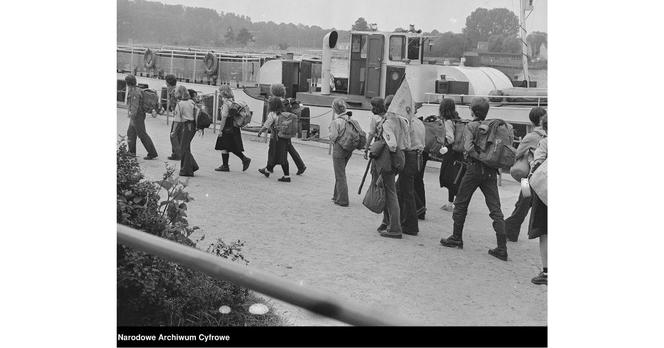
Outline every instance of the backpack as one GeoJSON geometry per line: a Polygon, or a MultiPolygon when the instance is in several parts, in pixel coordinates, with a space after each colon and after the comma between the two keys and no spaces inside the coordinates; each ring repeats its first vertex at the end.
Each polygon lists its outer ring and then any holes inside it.
{"type": "Polygon", "coordinates": [[[452,145],[452,150],[454,151],[463,153],[465,151],[464,146],[464,134],[465,128],[470,121],[468,120],[463,120],[453,120],[454,124],[454,141],[452,145]]]}
{"type": "MultiPolygon", "coordinates": [[[[510,174],[518,183],[523,178],[527,177],[530,173],[530,163],[533,158],[533,154],[530,149],[526,154],[519,159],[515,161],[514,165],[510,169],[510,174]]],[[[533,131],[538,135],[540,140],[547,136],[545,132],[538,130],[533,131]]]]}
{"type": "Polygon", "coordinates": [[[277,131],[277,136],[280,138],[287,138],[289,139],[295,137],[297,133],[297,117],[295,114],[288,112],[283,112],[278,115],[275,128],[277,131]]]}
{"type": "Polygon", "coordinates": [[[343,131],[336,141],[344,150],[348,151],[352,151],[356,149],[363,149],[366,145],[366,134],[359,125],[356,120],[347,120],[343,131]]]}
{"type": "Polygon", "coordinates": [[[196,122],[196,128],[202,130],[208,128],[209,128],[212,123],[212,120],[210,116],[205,112],[197,107],[195,107],[194,110],[194,115],[196,122]],[[198,117],[195,116],[198,114],[198,117]]]}
{"type": "Polygon", "coordinates": [[[473,142],[479,155],[479,160],[489,167],[498,169],[503,168],[509,168],[514,164],[516,151],[513,147],[514,135],[512,126],[501,119],[485,120],[480,122],[480,125],[475,132],[473,142]]]}
{"type": "Polygon", "coordinates": [[[425,140],[424,151],[434,155],[438,154],[440,149],[444,146],[445,140],[445,127],[443,121],[435,117],[427,117],[423,122],[425,129],[425,140]]]}
{"type": "Polygon", "coordinates": [[[146,113],[151,113],[153,110],[158,111],[160,110],[159,97],[156,91],[152,89],[141,89],[142,102],[141,109],[146,113]]]}
{"type": "Polygon", "coordinates": [[[241,101],[233,101],[229,109],[229,116],[232,116],[234,126],[240,128],[248,125],[251,121],[253,113],[250,110],[248,106],[245,102],[241,101]]]}

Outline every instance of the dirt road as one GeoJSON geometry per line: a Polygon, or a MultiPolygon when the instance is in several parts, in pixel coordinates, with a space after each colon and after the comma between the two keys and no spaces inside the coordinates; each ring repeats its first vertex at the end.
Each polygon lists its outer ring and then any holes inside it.
{"type": "MultiPolygon", "coordinates": [[[[213,150],[217,135],[207,130],[204,137],[196,136],[192,143],[192,151],[201,168],[190,181],[188,191],[196,200],[190,203],[188,212],[190,224],[200,226],[209,241],[221,236],[226,241],[245,240],[244,256],[250,261],[249,266],[368,305],[392,312],[425,325],[547,325],[547,287],[532,285],[530,279],[538,273],[540,265],[537,241],[524,238],[527,226],[523,224],[520,242],[508,244],[509,262],[503,262],[488,255],[487,250],[495,246],[495,237],[482,194],[478,190],[471,203],[464,232],[464,250],[441,247],[439,239],[450,234],[452,225],[451,213],[438,209],[446,201],[447,191],[438,186],[438,171],[430,168],[425,175],[428,211],[425,221],[420,221],[419,236],[406,236],[401,240],[381,238],[375,230],[382,218],[363,207],[357,191],[366,163],[362,156],[353,156],[347,167],[351,207],[339,207],[331,203],[334,180],[331,159],[326,148],[295,144],[308,167],[304,176],[293,176],[291,184],[276,181],[281,175],[280,167],[275,167],[275,174],[268,179],[256,171],[266,163],[267,144],[256,141],[255,136],[244,135],[246,153],[252,160],[250,169],[242,173],[240,160],[231,155],[229,173],[214,172],[221,161],[220,152],[213,150]]],[[[145,150],[140,142],[137,147],[140,163],[149,179],[159,179],[163,173],[165,159],[170,153],[169,129],[164,119],[147,117],[146,126],[160,156],[155,160],[144,162],[145,150]]],[[[273,301],[278,311],[293,325],[340,325],[335,321],[316,316],[291,305],[273,301]]],[[[503,213],[508,217],[518,196],[518,184],[511,179],[503,181],[500,191],[503,213]]],[[[118,134],[125,134],[128,123],[125,109],[117,109],[118,134]]],[[[179,167],[179,161],[168,162],[179,167]]],[[[291,172],[296,172],[291,161],[291,172]]]]}

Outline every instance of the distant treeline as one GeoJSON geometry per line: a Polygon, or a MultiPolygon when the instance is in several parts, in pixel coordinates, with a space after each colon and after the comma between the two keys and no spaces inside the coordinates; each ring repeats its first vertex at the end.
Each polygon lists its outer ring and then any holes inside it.
{"type": "MultiPolygon", "coordinates": [[[[311,26],[269,22],[252,22],[249,17],[230,13],[218,12],[212,9],[174,5],[168,5],[158,2],[139,0],[117,0],[117,42],[126,44],[130,39],[138,43],[157,43],[167,45],[192,46],[231,47],[252,46],[262,48],[278,48],[283,49],[297,47],[322,48],[322,37],[332,29],[324,29],[316,25],[311,26]]],[[[349,31],[339,31],[340,40],[348,41],[349,31]]]]}
{"type": "MultiPolygon", "coordinates": [[[[321,48],[323,35],[334,29],[339,33],[339,42],[349,42],[350,31],[331,28],[325,29],[315,25],[311,26],[269,22],[252,22],[249,17],[232,13],[218,12],[213,9],[164,4],[159,2],[118,0],[117,23],[117,43],[127,43],[130,39],[137,43],[149,43],[182,46],[227,47],[253,47],[263,49],[321,48]]],[[[486,42],[486,49],[492,52],[517,53],[521,52],[521,43],[518,37],[518,17],[511,11],[504,8],[485,9],[477,8],[466,19],[465,26],[461,33],[446,32],[442,34],[436,30],[423,34],[432,36],[431,45],[425,49],[425,57],[461,57],[465,51],[475,51],[479,42],[486,42]]],[[[547,45],[547,33],[534,32],[526,36],[533,56],[538,56],[541,44],[547,45]]],[[[347,29],[362,30],[370,30],[367,21],[362,16],[353,23],[348,23],[347,29]]],[[[381,30],[406,31],[401,28],[377,28],[381,30]]]]}

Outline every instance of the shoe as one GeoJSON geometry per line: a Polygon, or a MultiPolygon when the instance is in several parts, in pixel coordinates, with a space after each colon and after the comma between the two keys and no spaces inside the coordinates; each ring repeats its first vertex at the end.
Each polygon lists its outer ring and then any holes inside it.
{"type": "Polygon", "coordinates": [[[214,169],[215,171],[228,172],[230,171],[228,165],[223,165],[214,169]]]}
{"type": "Polygon", "coordinates": [[[508,257],[507,250],[503,248],[498,248],[498,247],[494,249],[491,249],[487,252],[491,255],[501,260],[506,261],[508,260],[508,257]]]}
{"type": "Polygon", "coordinates": [[[547,281],[548,276],[547,273],[541,272],[540,271],[539,275],[531,279],[531,281],[533,284],[540,285],[548,285],[548,279],[547,281]]]}
{"type": "Polygon", "coordinates": [[[377,229],[377,232],[381,233],[382,232],[387,231],[387,225],[381,223],[377,229]]]}
{"type": "Polygon", "coordinates": [[[417,236],[418,234],[418,232],[411,232],[403,231],[403,234],[405,234],[413,236],[417,236]]]}
{"type": "Polygon", "coordinates": [[[268,172],[265,168],[261,168],[257,170],[267,178],[269,178],[270,174],[270,172],[268,172]]]}
{"type": "Polygon", "coordinates": [[[454,208],[454,204],[452,203],[447,203],[442,206],[441,205],[441,210],[447,211],[449,212],[453,212],[454,208]]]}
{"type": "Polygon", "coordinates": [[[305,167],[300,170],[300,168],[297,172],[296,175],[302,175],[305,171],[307,169],[306,166],[305,167]]]}
{"type": "Polygon", "coordinates": [[[425,220],[425,214],[420,214],[422,215],[418,215],[418,219],[421,220],[425,220]]]}
{"type": "Polygon", "coordinates": [[[187,175],[188,174],[184,174],[181,172],[180,171],[179,176],[184,177],[191,177],[195,176],[193,174],[187,175]]]}
{"type": "Polygon", "coordinates": [[[388,238],[401,239],[402,239],[402,234],[389,233],[386,231],[382,232],[380,232],[380,236],[388,238]]]}
{"type": "Polygon", "coordinates": [[[242,161],[243,165],[243,169],[241,170],[246,171],[248,169],[251,161],[251,159],[247,157],[244,157],[246,158],[242,161]]]}
{"type": "Polygon", "coordinates": [[[463,241],[459,238],[453,235],[451,235],[451,236],[447,238],[443,238],[440,240],[440,244],[447,247],[458,247],[459,249],[463,249],[463,241]]]}
{"type": "Polygon", "coordinates": [[[150,160],[154,159],[158,157],[157,155],[149,155],[143,158],[145,160],[150,160]]]}
{"type": "Polygon", "coordinates": [[[347,207],[350,205],[348,204],[341,204],[335,201],[334,204],[338,205],[342,207],[347,207]]]}
{"type": "Polygon", "coordinates": [[[172,155],[166,158],[169,160],[180,160],[180,158],[176,155],[172,155]]]}
{"type": "Polygon", "coordinates": [[[278,179],[278,181],[283,182],[291,182],[291,178],[289,177],[282,177],[278,179]]]}

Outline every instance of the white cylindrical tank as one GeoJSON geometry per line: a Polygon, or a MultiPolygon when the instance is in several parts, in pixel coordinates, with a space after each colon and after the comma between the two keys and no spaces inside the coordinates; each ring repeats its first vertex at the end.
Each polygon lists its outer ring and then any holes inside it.
{"type": "Polygon", "coordinates": [[[322,66],[321,95],[330,95],[331,75],[331,49],[335,48],[337,42],[338,36],[337,31],[332,31],[325,35],[323,39],[322,66]]]}
{"type": "Polygon", "coordinates": [[[260,67],[260,71],[258,81],[259,84],[266,84],[270,85],[273,84],[282,83],[282,60],[271,60],[266,62],[260,67]]]}

